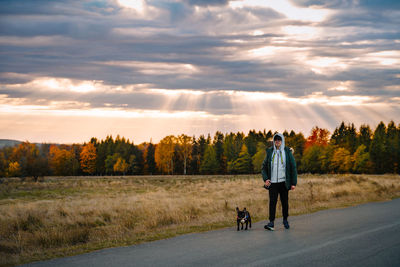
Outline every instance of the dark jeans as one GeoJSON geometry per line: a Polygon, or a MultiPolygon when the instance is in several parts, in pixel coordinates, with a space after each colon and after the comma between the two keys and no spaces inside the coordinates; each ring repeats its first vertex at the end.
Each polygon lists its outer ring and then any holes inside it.
{"type": "Polygon", "coordinates": [[[282,206],[282,211],[283,219],[287,221],[288,213],[288,191],[284,182],[281,183],[272,183],[269,190],[269,219],[272,223],[275,220],[276,208],[278,197],[278,193],[280,196],[280,198],[282,206]]]}

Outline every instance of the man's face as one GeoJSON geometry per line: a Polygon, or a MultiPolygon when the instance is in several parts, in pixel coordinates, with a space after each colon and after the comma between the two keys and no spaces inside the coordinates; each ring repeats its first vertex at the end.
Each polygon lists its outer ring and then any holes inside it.
{"type": "Polygon", "coordinates": [[[282,141],[280,140],[276,140],[274,141],[275,143],[275,147],[279,149],[281,145],[282,141]]]}

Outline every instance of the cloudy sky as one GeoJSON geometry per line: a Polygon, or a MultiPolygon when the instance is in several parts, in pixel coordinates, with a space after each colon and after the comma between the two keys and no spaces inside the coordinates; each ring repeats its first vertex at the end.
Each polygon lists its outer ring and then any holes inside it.
{"type": "Polygon", "coordinates": [[[380,121],[400,123],[400,1],[378,0],[244,0],[240,1],[218,0],[85,0],[73,1],[31,0],[1,0],[0,5],[0,138],[45,142],[82,143],[93,137],[103,139],[108,134],[125,136],[137,144],[144,141],[157,142],[166,135],[183,133],[193,135],[221,132],[257,130],[299,130],[307,136],[313,126],[325,127],[331,131],[343,121],[352,122],[358,127],[365,122],[374,128],[380,121]]]}

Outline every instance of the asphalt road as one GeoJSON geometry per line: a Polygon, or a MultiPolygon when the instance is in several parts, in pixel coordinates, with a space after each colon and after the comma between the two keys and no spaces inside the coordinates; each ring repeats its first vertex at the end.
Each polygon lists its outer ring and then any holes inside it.
{"type": "Polygon", "coordinates": [[[244,266],[388,266],[400,266],[400,198],[392,201],[379,203],[371,203],[349,208],[322,211],[307,215],[288,217],[292,228],[285,231],[280,218],[276,220],[274,233],[263,229],[265,222],[255,223],[251,230],[237,232],[235,227],[202,233],[185,235],[174,238],[126,247],[106,249],[91,253],[76,256],[29,264],[25,266],[94,266],[98,267],[105,266],[231,266],[235,265],[244,266]]]}

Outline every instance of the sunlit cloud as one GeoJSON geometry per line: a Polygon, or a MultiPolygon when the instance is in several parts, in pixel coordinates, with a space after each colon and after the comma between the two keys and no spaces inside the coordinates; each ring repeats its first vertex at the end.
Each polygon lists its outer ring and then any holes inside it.
{"type": "Polygon", "coordinates": [[[134,69],[144,74],[154,75],[177,74],[179,73],[184,74],[192,74],[200,71],[197,67],[192,64],[173,63],[171,62],[167,63],[161,62],[155,62],[133,61],[111,61],[109,62],[96,62],[99,64],[121,67],[125,67],[134,69]]]}
{"type": "Polygon", "coordinates": [[[244,0],[242,1],[230,1],[229,4],[231,8],[256,7],[271,8],[283,14],[290,19],[310,21],[314,22],[318,22],[324,20],[330,13],[330,11],[326,9],[321,9],[303,8],[297,7],[290,3],[290,1],[284,0],[277,1],[273,0],[244,0]]]}
{"type": "Polygon", "coordinates": [[[332,87],[327,90],[329,91],[337,91],[341,92],[348,91],[352,91],[353,82],[349,81],[345,81],[347,82],[339,82],[339,84],[332,87]]]}
{"type": "Polygon", "coordinates": [[[343,59],[332,57],[314,57],[312,58],[306,58],[304,61],[310,68],[312,71],[318,74],[324,74],[331,73],[337,71],[341,71],[345,70],[348,66],[348,64],[347,63],[343,61],[343,59]]]}
{"type": "MultiPolygon", "coordinates": [[[[42,89],[48,89],[58,91],[67,91],[81,93],[86,93],[95,91],[102,87],[102,81],[75,81],[70,79],[60,78],[43,77],[34,80],[26,85],[31,86],[35,88],[42,89]]],[[[21,86],[19,85],[13,85],[16,86],[21,86]]]]}
{"type": "Polygon", "coordinates": [[[26,37],[6,36],[8,37],[0,36],[0,45],[26,46],[33,47],[41,46],[62,45],[72,45],[77,43],[77,41],[67,37],[59,36],[42,36],[26,37]]]}
{"type": "Polygon", "coordinates": [[[152,92],[153,92],[157,94],[160,94],[168,96],[175,96],[190,95],[199,96],[207,94],[207,92],[196,90],[185,90],[179,89],[175,90],[159,89],[150,89],[147,91],[152,92]]]}
{"type": "Polygon", "coordinates": [[[282,29],[283,33],[287,34],[290,38],[292,38],[300,40],[310,40],[318,36],[319,31],[320,31],[318,28],[309,26],[283,26],[282,29]]]}
{"type": "Polygon", "coordinates": [[[367,55],[366,59],[369,60],[377,62],[382,65],[386,66],[397,65],[399,68],[400,66],[400,51],[396,51],[392,50],[393,51],[384,51],[371,53],[367,54],[367,55]]]}
{"type": "Polygon", "coordinates": [[[141,13],[143,13],[145,9],[146,5],[145,1],[143,0],[117,0],[118,3],[123,7],[133,9],[138,12],[141,13]]]}

